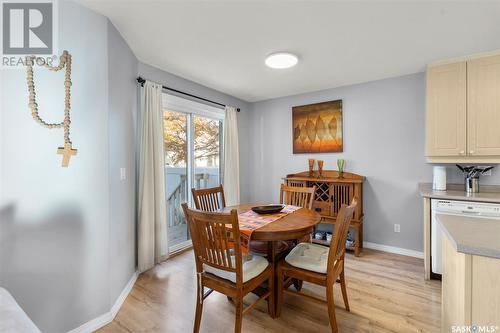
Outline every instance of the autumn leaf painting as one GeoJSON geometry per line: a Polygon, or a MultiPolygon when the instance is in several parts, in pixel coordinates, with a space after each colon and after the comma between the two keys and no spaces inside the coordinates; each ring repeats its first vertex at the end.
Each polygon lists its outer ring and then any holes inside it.
{"type": "Polygon", "coordinates": [[[332,101],[293,107],[292,112],[293,154],[307,153],[318,153],[339,152],[343,152],[342,101],[342,100],[332,101]]]}

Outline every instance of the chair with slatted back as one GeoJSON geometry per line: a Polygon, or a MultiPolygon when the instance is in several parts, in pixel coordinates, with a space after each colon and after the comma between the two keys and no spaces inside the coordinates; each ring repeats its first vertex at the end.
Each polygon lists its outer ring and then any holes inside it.
{"type": "Polygon", "coordinates": [[[354,197],[350,205],[342,205],[337,217],[335,233],[330,247],[315,244],[305,243],[301,243],[294,248],[278,266],[278,283],[277,316],[281,312],[283,292],[301,295],[324,302],[324,300],[315,297],[301,292],[288,290],[288,287],[291,283],[292,279],[297,279],[326,287],[326,301],[328,308],[330,323],[332,332],[338,332],[335,315],[334,294],[333,288],[336,281],[340,284],[344,303],[347,311],[350,311],[347,295],[344,268],[345,246],[350,222],[354,214],[354,211],[358,202],[354,197]]]}
{"type": "Polygon", "coordinates": [[[314,194],[316,190],[316,186],[310,187],[304,187],[288,186],[281,183],[280,192],[280,203],[284,204],[297,206],[312,209],[313,204],[314,200],[314,194]]]}
{"type": "Polygon", "coordinates": [[[213,212],[225,207],[226,206],[224,193],[223,186],[219,185],[218,187],[199,189],[192,188],[192,194],[194,202],[196,208],[200,210],[213,212]]]}
{"type": "Polygon", "coordinates": [[[185,202],[182,206],[191,233],[196,265],[197,279],[197,296],[195,318],[193,332],[198,332],[200,327],[204,299],[214,290],[224,294],[232,299],[236,308],[235,332],[241,332],[242,316],[252,309],[257,303],[264,299],[268,299],[268,310],[270,315],[274,317],[274,268],[261,256],[248,256],[244,262],[240,242],[240,236],[237,211],[232,209],[230,213],[210,212],[189,209],[185,202]],[[252,304],[243,310],[243,297],[267,281],[268,289],[252,304]],[[210,288],[205,294],[204,290],[205,287],[210,288]]]}
{"type": "MultiPolygon", "coordinates": [[[[292,205],[312,209],[314,198],[314,194],[316,190],[316,186],[310,187],[287,186],[281,183],[280,192],[280,203],[283,204],[292,205]]],[[[251,252],[259,254],[264,256],[267,252],[267,242],[259,241],[252,241],[251,246],[251,252]]],[[[289,248],[295,244],[286,241],[282,241],[278,243],[278,252],[282,253],[289,249],[289,248]]]]}

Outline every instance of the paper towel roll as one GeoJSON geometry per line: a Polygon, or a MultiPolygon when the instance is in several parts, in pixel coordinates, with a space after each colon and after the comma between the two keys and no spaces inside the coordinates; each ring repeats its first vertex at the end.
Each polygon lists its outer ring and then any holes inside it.
{"type": "Polygon", "coordinates": [[[446,189],[446,167],[444,166],[434,166],[433,169],[433,190],[441,191],[445,191],[446,189]]]}

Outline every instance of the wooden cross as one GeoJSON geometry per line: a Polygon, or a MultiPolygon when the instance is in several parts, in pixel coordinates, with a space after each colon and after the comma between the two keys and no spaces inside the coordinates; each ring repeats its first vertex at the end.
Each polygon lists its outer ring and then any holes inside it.
{"type": "Polygon", "coordinates": [[[64,147],[59,147],[56,154],[63,155],[62,166],[63,167],[68,167],[70,161],[70,157],[73,156],[77,155],[77,149],[72,149],[72,147],[71,143],[65,143],[64,147]]]}

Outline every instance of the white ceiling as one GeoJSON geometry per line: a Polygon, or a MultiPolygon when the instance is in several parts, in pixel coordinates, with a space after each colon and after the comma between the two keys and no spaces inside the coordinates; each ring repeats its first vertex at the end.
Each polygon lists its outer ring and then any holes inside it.
{"type": "Polygon", "coordinates": [[[281,1],[198,1],[80,0],[83,4],[109,17],[128,43],[140,61],[250,102],[424,71],[426,64],[437,60],[496,49],[500,49],[500,1],[417,1],[281,1]],[[264,56],[277,51],[289,51],[300,55],[299,65],[291,69],[273,70],[264,65],[264,56]]]}

